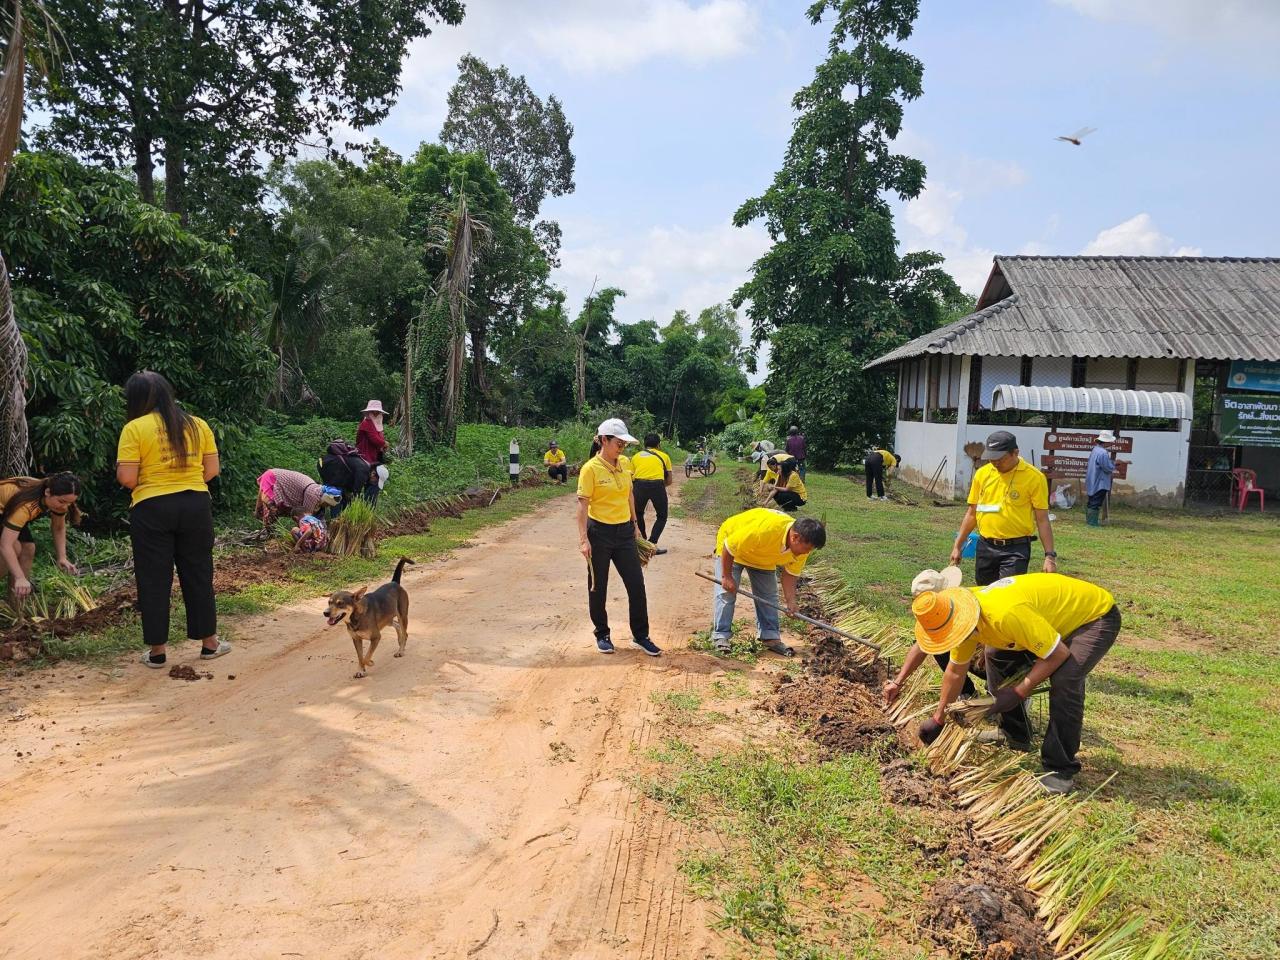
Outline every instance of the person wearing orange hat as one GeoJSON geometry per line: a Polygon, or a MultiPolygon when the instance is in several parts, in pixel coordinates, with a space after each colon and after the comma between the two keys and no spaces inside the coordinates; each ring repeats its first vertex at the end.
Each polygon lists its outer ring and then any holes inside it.
{"type": "Polygon", "coordinates": [[[919,736],[926,745],[936,739],[945,723],[947,707],[957,699],[971,660],[980,647],[1012,655],[986,658],[987,682],[996,699],[988,714],[997,718],[1018,709],[1044,679],[1050,682],[1048,723],[1040,755],[1045,772],[1039,779],[1042,786],[1051,793],[1066,793],[1074,788],[1074,778],[1081,768],[1077,756],[1081,738],[1087,675],[1113,645],[1121,625],[1120,612],[1111,593],[1086,581],[1051,572],[1003,578],[990,585],[971,588],[953,587],[920,592],[912,602],[916,641],[897,676],[885,685],[885,699],[892,704],[905,681],[928,655],[949,653],[939,704],[932,716],[920,726],[919,736]],[[1029,672],[1017,683],[1004,686],[1004,679],[1029,667],[1029,672]]]}

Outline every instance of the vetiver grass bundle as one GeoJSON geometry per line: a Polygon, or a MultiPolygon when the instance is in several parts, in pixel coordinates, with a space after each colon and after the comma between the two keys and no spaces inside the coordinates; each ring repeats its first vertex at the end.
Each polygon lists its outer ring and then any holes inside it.
{"type": "Polygon", "coordinates": [[[656,545],[646,539],[641,538],[637,538],[636,541],[639,558],[642,566],[647,566],[648,562],[656,555],[657,548],[656,545]]]}
{"type": "Polygon", "coordinates": [[[378,533],[380,522],[374,507],[361,497],[357,497],[348,503],[341,514],[328,524],[329,537],[328,552],[342,556],[357,555],[370,558],[376,556],[378,533]]]}
{"type": "Polygon", "coordinates": [[[80,581],[66,573],[58,572],[41,581],[38,588],[20,602],[16,609],[0,601],[0,623],[11,625],[24,619],[34,622],[62,619],[70,619],[94,609],[98,606],[96,598],[80,581]]]}
{"type": "MultiPolygon", "coordinates": [[[[1081,822],[1085,804],[1110,778],[1084,799],[1048,795],[1021,765],[1021,758],[1002,748],[976,743],[972,733],[995,698],[983,698],[952,706],[942,733],[926,751],[931,772],[947,778],[957,795],[957,803],[969,814],[975,836],[1003,854],[1038,901],[1038,915],[1054,948],[1061,951],[1078,938],[1085,922],[1097,913],[1121,878],[1123,867],[1106,868],[1104,854],[1127,839],[1127,831],[1097,834],[1094,828],[1081,822]]],[[[1189,930],[1147,932],[1144,917],[1114,919],[1063,956],[1065,960],[1178,960],[1194,953],[1189,930]]],[[[851,588],[832,571],[819,565],[812,575],[834,625],[850,632],[875,638],[885,657],[901,660],[913,643],[910,633],[891,626],[877,628],[873,617],[858,601],[851,588]]],[[[917,670],[886,715],[899,728],[936,709],[938,676],[917,670]]],[[[875,656],[860,648],[849,653],[869,661],[875,656]]]]}

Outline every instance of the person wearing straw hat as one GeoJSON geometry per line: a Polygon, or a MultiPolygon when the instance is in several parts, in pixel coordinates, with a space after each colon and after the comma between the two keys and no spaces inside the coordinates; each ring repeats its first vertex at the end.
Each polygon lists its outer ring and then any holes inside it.
{"type": "Polygon", "coordinates": [[[621,419],[613,418],[601,422],[595,434],[600,451],[584,463],[579,473],[577,491],[580,550],[588,563],[588,589],[589,609],[598,649],[603,654],[614,653],[606,606],[610,562],[617,570],[627,591],[632,641],[650,656],[660,656],[661,650],[650,640],[645,583],[636,541],[641,534],[637,519],[628,458],[621,453],[628,444],[637,442],[621,419]]]}
{"type": "MultiPolygon", "coordinates": [[[[1009,661],[986,657],[986,677],[995,700],[988,714],[999,719],[1020,708],[1041,682],[1049,680],[1049,719],[1040,754],[1045,772],[1038,780],[1049,793],[1066,793],[1074,789],[1074,778],[1081,768],[1077,758],[1083,723],[1087,676],[1114,643],[1121,626],[1121,615],[1112,593],[1092,583],[1058,574],[1038,573],[1005,578],[987,586],[924,591],[914,598],[915,642],[893,682],[898,688],[929,654],[950,654],[939,703],[932,716],[921,725],[919,736],[926,745],[941,733],[949,705],[956,700],[973,657],[981,649],[1011,653],[1009,661]],[[1024,670],[1029,670],[1017,683],[1004,683],[1024,670]]],[[[886,686],[886,699],[897,699],[886,686]]]]}
{"type": "Polygon", "coordinates": [[[826,545],[825,525],[812,517],[796,520],[784,513],[766,508],[754,508],[727,518],[717,532],[715,552],[720,577],[714,593],[712,639],[717,652],[728,653],[731,648],[732,627],[738,583],[745,569],[751,582],[752,593],[760,599],[755,604],[758,637],[768,650],[789,658],[795,651],[782,641],[777,608],[778,572],[781,568],[781,581],[787,611],[792,614],[799,608],[795,590],[810,553],[826,545]]]}
{"type": "Polygon", "coordinates": [[[1111,489],[1113,475],[1115,470],[1115,463],[1106,445],[1116,443],[1116,437],[1111,430],[1103,430],[1098,434],[1088,460],[1086,474],[1086,491],[1088,498],[1086,509],[1086,523],[1090,526],[1100,526],[1099,513],[1111,489]]]}
{"type": "Polygon", "coordinates": [[[356,447],[362,457],[372,468],[369,485],[366,489],[366,497],[375,504],[379,494],[384,487],[389,477],[389,472],[385,464],[387,444],[383,430],[384,410],[380,400],[370,400],[362,412],[363,418],[358,427],[356,439],[356,447]]]}

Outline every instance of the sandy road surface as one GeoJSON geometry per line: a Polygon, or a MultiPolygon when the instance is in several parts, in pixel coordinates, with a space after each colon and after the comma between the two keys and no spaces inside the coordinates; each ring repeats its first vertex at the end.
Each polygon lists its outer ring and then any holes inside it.
{"type": "MultiPolygon", "coordinates": [[[[325,629],[319,598],[236,625],[242,640],[232,655],[206,665],[216,679],[185,683],[129,662],[108,675],[81,666],[26,678],[0,694],[0,958],[190,958],[692,958],[718,955],[702,906],[685,896],[674,864],[682,830],[637,796],[627,780],[650,736],[651,693],[706,682],[715,662],[683,650],[688,636],[709,618],[709,593],[690,573],[706,563],[710,530],[673,519],[647,577],[654,639],[669,653],[651,660],[629,643],[624,595],[614,574],[610,610],[618,654],[596,654],[585,608],[584,563],[574,554],[573,497],[565,497],[482,535],[482,540],[447,559],[405,571],[412,602],[408,655],[393,660],[394,638],[385,639],[370,678],[353,681],[354,655],[344,628],[325,629]]],[[[188,645],[176,661],[194,660],[188,645]]]]}

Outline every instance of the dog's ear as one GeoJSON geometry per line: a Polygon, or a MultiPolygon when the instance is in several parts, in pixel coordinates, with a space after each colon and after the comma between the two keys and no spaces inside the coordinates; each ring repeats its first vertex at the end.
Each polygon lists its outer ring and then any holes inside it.
{"type": "Polygon", "coordinates": [[[366,586],[360,586],[352,595],[354,600],[357,601],[361,600],[365,595],[367,588],[366,586]]]}

